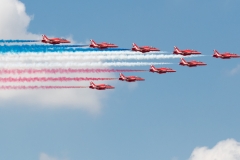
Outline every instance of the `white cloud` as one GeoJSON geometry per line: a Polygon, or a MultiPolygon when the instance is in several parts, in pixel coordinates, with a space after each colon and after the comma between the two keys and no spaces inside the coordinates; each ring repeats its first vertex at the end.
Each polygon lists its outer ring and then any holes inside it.
{"type": "Polygon", "coordinates": [[[173,157],[172,160],[178,160],[178,158],[177,157],[173,157]]]}
{"type": "Polygon", "coordinates": [[[21,2],[17,0],[1,0],[0,3],[0,35],[1,39],[20,38],[24,39],[35,38],[39,38],[39,36],[31,33],[27,32],[27,28],[31,20],[31,17],[26,14],[25,9],[25,5],[21,2]]]}
{"type": "Polygon", "coordinates": [[[128,89],[131,91],[135,90],[138,86],[138,83],[142,83],[140,82],[124,82],[128,84],[128,89]]]}
{"type": "Polygon", "coordinates": [[[228,140],[221,141],[217,144],[211,149],[210,149],[207,147],[199,147],[194,149],[189,160],[240,160],[240,143],[233,139],[226,139],[228,140]]]}
{"type": "MultiPolygon", "coordinates": [[[[81,109],[86,110],[92,113],[100,113],[102,105],[102,100],[106,98],[107,94],[113,91],[97,91],[89,89],[64,89],[62,90],[50,90],[12,91],[0,91],[0,97],[1,107],[19,107],[26,106],[34,108],[66,108],[81,109]]],[[[0,0],[0,39],[39,39],[40,36],[27,31],[28,26],[31,20],[30,16],[26,14],[25,9],[25,5],[18,0],[0,0]]],[[[89,85],[89,82],[83,82],[73,83],[75,82],[67,83],[62,82],[58,83],[22,83],[0,84],[3,85],[78,85],[83,86],[89,85]]],[[[80,77],[98,77],[113,77],[113,75],[109,73],[102,74],[92,74],[64,75],[55,75],[57,76],[80,77]]],[[[43,76],[53,76],[51,75],[40,75],[43,76]]],[[[24,76],[29,76],[28,74],[24,76]]]]}
{"type": "Polygon", "coordinates": [[[50,157],[50,156],[44,153],[41,153],[39,159],[40,160],[58,160],[58,159],[54,157],[50,157]]]}
{"type": "Polygon", "coordinates": [[[67,158],[61,159],[47,155],[46,153],[41,153],[39,159],[40,160],[69,160],[67,158]]]}
{"type": "Polygon", "coordinates": [[[240,65],[238,65],[229,72],[231,73],[229,74],[234,75],[240,72],[240,65]]]}

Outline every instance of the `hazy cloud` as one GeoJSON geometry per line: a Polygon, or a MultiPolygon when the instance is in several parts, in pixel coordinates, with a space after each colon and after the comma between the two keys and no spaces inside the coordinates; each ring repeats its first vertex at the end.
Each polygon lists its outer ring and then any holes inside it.
{"type": "Polygon", "coordinates": [[[67,158],[61,159],[47,155],[46,153],[41,153],[39,157],[39,160],[69,160],[67,158]]]}
{"type": "Polygon", "coordinates": [[[231,73],[229,74],[234,75],[240,72],[240,65],[238,65],[229,72],[231,73]]]}
{"type": "MultiPolygon", "coordinates": [[[[52,90],[41,90],[9,91],[4,90],[0,91],[0,97],[1,107],[19,107],[26,106],[34,108],[68,108],[81,109],[86,110],[92,113],[99,113],[101,109],[102,105],[102,100],[106,97],[108,92],[113,92],[111,91],[98,91],[92,90],[88,89],[74,89],[52,90]]],[[[40,35],[34,34],[27,31],[28,26],[31,20],[31,16],[27,15],[25,11],[25,5],[18,0],[0,0],[0,35],[1,39],[37,39],[41,39],[40,35]]],[[[68,83],[60,82],[58,83],[18,83],[0,84],[3,85],[73,85],[88,86],[90,82],[81,82],[73,83],[75,82],[68,83]]],[[[74,74],[65,75],[61,74],[56,76],[81,77],[113,77],[113,75],[109,73],[105,73],[103,74],[74,74]]],[[[42,74],[41,76],[49,76],[53,77],[54,75],[47,75],[42,74]]],[[[29,77],[29,75],[20,75],[22,76],[29,77]]],[[[11,75],[7,75],[8,77],[11,75]]]]}

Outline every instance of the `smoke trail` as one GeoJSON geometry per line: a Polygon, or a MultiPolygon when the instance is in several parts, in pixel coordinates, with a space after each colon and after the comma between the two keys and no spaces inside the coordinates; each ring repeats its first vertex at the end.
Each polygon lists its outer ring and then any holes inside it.
{"type": "Polygon", "coordinates": [[[77,48],[71,47],[48,47],[51,45],[3,45],[1,46],[0,47],[0,52],[1,54],[5,54],[9,52],[11,52],[17,54],[22,53],[35,52],[39,53],[40,52],[44,53],[49,52],[81,52],[98,51],[125,51],[130,49],[114,48],[110,48],[102,50],[103,49],[93,48],[83,48],[75,47],[77,48]]]}
{"type": "Polygon", "coordinates": [[[44,48],[65,48],[70,47],[70,48],[74,47],[72,48],[77,47],[87,47],[90,45],[54,45],[48,44],[50,45],[29,45],[29,47],[33,47],[44,48]]]}
{"type": "Polygon", "coordinates": [[[67,69],[59,68],[57,69],[0,69],[0,75],[7,74],[44,74],[42,73],[51,74],[55,74],[59,73],[62,74],[79,73],[102,73],[119,72],[143,72],[147,70],[139,70],[121,69],[73,69],[69,68],[67,69]]]}
{"type": "Polygon", "coordinates": [[[91,81],[108,80],[115,80],[118,78],[100,78],[84,77],[20,77],[18,78],[8,77],[6,78],[0,78],[0,82],[4,83],[11,82],[50,82],[48,81],[54,82],[58,81],[62,82],[75,81],[79,82],[80,81],[91,81]]]}
{"type": "Polygon", "coordinates": [[[3,68],[38,68],[55,67],[65,67],[69,68],[76,67],[90,67],[88,66],[95,67],[99,66],[106,67],[113,66],[117,67],[124,66],[143,66],[156,65],[171,64],[173,63],[167,63],[149,62],[91,62],[85,62],[81,63],[75,62],[61,62],[63,63],[57,62],[54,63],[50,62],[51,63],[44,62],[46,63],[0,63],[0,67],[3,68]]]}
{"type": "MultiPolygon", "coordinates": [[[[95,56],[99,56],[116,55],[143,55],[142,53],[130,51],[106,51],[94,50],[96,51],[92,51],[80,52],[82,51],[76,52],[24,52],[20,53],[12,52],[1,53],[1,51],[0,50],[0,55],[1,57],[8,56],[14,57],[15,56],[19,56],[23,57],[28,56],[32,56],[36,57],[41,56],[61,56],[59,55],[66,56],[90,56],[88,55],[95,56]]],[[[158,54],[161,52],[151,52],[151,54],[158,54]]]]}
{"type": "Polygon", "coordinates": [[[28,90],[32,89],[30,90],[37,89],[77,89],[84,88],[88,88],[88,86],[0,86],[0,90],[28,90]]]}
{"type": "MultiPolygon", "coordinates": [[[[22,48],[29,49],[27,48],[31,49],[38,48],[43,48],[41,49],[46,48],[66,48],[70,47],[70,48],[74,47],[72,48],[77,47],[87,47],[90,45],[79,45],[81,44],[77,45],[79,44],[71,45],[60,45],[44,44],[34,44],[32,45],[1,45],[0,48],[10,48],[8,49],[12,48],[13,49],[21,47],[22,48]]],[[[1,40],[0,42],[1,44],[1,40]]]]}
{"type": "Polygon", "coordinates": [[[0,40],[0,43],[22,43],[35,42],[40,42],[40,40],[2,40],[4,39],[0,40]]]}
{"type": "MultiPolygon", "coordinates": [[[[5,62],[14,61],[69,61],[88,60],[134,60],[141,60],[160,59],[166,59],[181,58],[184,56],[180,55],[112,55],[94,56],[88,55],[84,54],[86,55],[67,55],[45,56],[4,56],[0,56],[0,61],[7,61],[5,62]]],[[[198,57],[203,55],[194,55],[187,57],[198,57]]]]}

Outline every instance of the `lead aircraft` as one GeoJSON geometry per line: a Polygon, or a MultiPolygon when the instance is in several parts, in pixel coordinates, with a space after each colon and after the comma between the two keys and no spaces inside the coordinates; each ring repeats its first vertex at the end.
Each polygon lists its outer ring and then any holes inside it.
{"type": "Polygon", "coordinates": [[[129,82],[142,81],[146,80],[140,77],[134,76],[129,76],[125,77],[122,73],[120,73],[120,76],[119,80],[129,82]]]}
{"type": "Polygon", "coordinates": [[[199,61],[195,61],[195,60],[187,62],[185,59],[181,58],[181,60],[179,64],[179,65],[191,67],[204,66],[208,64],[199,61]]]}
{"type": "Polygon", "coordinates": [[[149,72],[153,72],[154,73],[155,72],[161,74],[169,72],[175,72],[177,71],[170,68],[155,68],[155,66],[151,65],[150,70],[149,68],[149,72]]]}
{"type": "Polygon", "coordinates": [[[240,55],[235,54],[228,52],[223,53],[221,54],[216,50],[214,50],[214,52],[213,57],[218,58],[225,59],[236,58],[240,58],[240,55]]]}
{"type": "Polygon", "coordinates": [[[110,89],[114,89],[115,87],[105,84],[95,84],[92,82],[90,82],[90,84],[89,88],[94,89],[101,90],[110,89]]]}
{"type": "Polygon", "coordinates": [[[90,43],[89,47],[102,49],[113,48],[117,48],[118,46],[114,44],[105,42],[100,43],[96,43],[95,41],[91,39],[90,42],[91,40],[91,45],[90,43]]]}
{"type": "Polygon", "coordinates": [[[43,40],[42,38],[41,42],[45,43],[54,44],[66,43],[70,43],[71,42],[65,39],[59,38],[49,38],[45,35],[42,35],[43,40]]]}
{"type": "Polygon", "coordinates": [[[144,53],[152,51],[161,51],[157,48],[148,46],[140,46],[142,47],[137,46],[134,42],[132,45],[133,45],[132,50],[133,51],[138,51],[144,53]]]}
{"type": "Polygon", "coordinates": [[[200,54],[202,53],[195,50],[190,49],[180,50],[178,47],[174,46],[174,49],[173,54],[179,54],[185,56],[191,55],[194,54],[200,54]]]}

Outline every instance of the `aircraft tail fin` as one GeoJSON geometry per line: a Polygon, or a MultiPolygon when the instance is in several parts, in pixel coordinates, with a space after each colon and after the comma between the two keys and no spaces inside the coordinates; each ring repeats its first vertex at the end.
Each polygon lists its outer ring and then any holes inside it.
{"type": "Polygon", "coordinates": [[[183,58],[181,58],[181,62],[179,63],[186,64],[187,64],[186,60],[183,58]]]}
{"type": "Polygon", "coordinates": [[[140,49],[135,43],[131,44],[133,45],[133,48],[137,49],[135,50],[140,50],[140,49]]]}
{"type": "Polygon", "coordinates": [[[214,55],[217,56],[221,56],[219,52],[215,49],[214,50],[214,55]]]}
{"type": "Polygon", "coordinates": [[[91,87],[95,88],[96,86],[91,80],[90,85],[91,87]]]}
{"type": "Polygon", "coordinates": [[[48,37],[46,35],[42,35],[43,41],[44,39],[47,43],[49,41],[48,37]]]}
{"type": "Polygon", "coordinates": [[[91,43],[90,45],[94,46],[95,48],[97,45],[97,43],[92,39],[90,39],[91,43]]]}
{"type": "Polygon", "coordinates": [[[179,53],[181,53],[180,49],[178,47],[174,46],[174,52],[179,53]]]}
{"type": "Polygon", "coordinates": [[[127,78],[121,73],[120,74],[120,78],[124,80],[125,79],[127,78]]]}
{"type": "Polygon", "coordinates": [[[155,66],[153,65],[152,64],[150,68],[154,71],[156,70],[155,66]]]}

